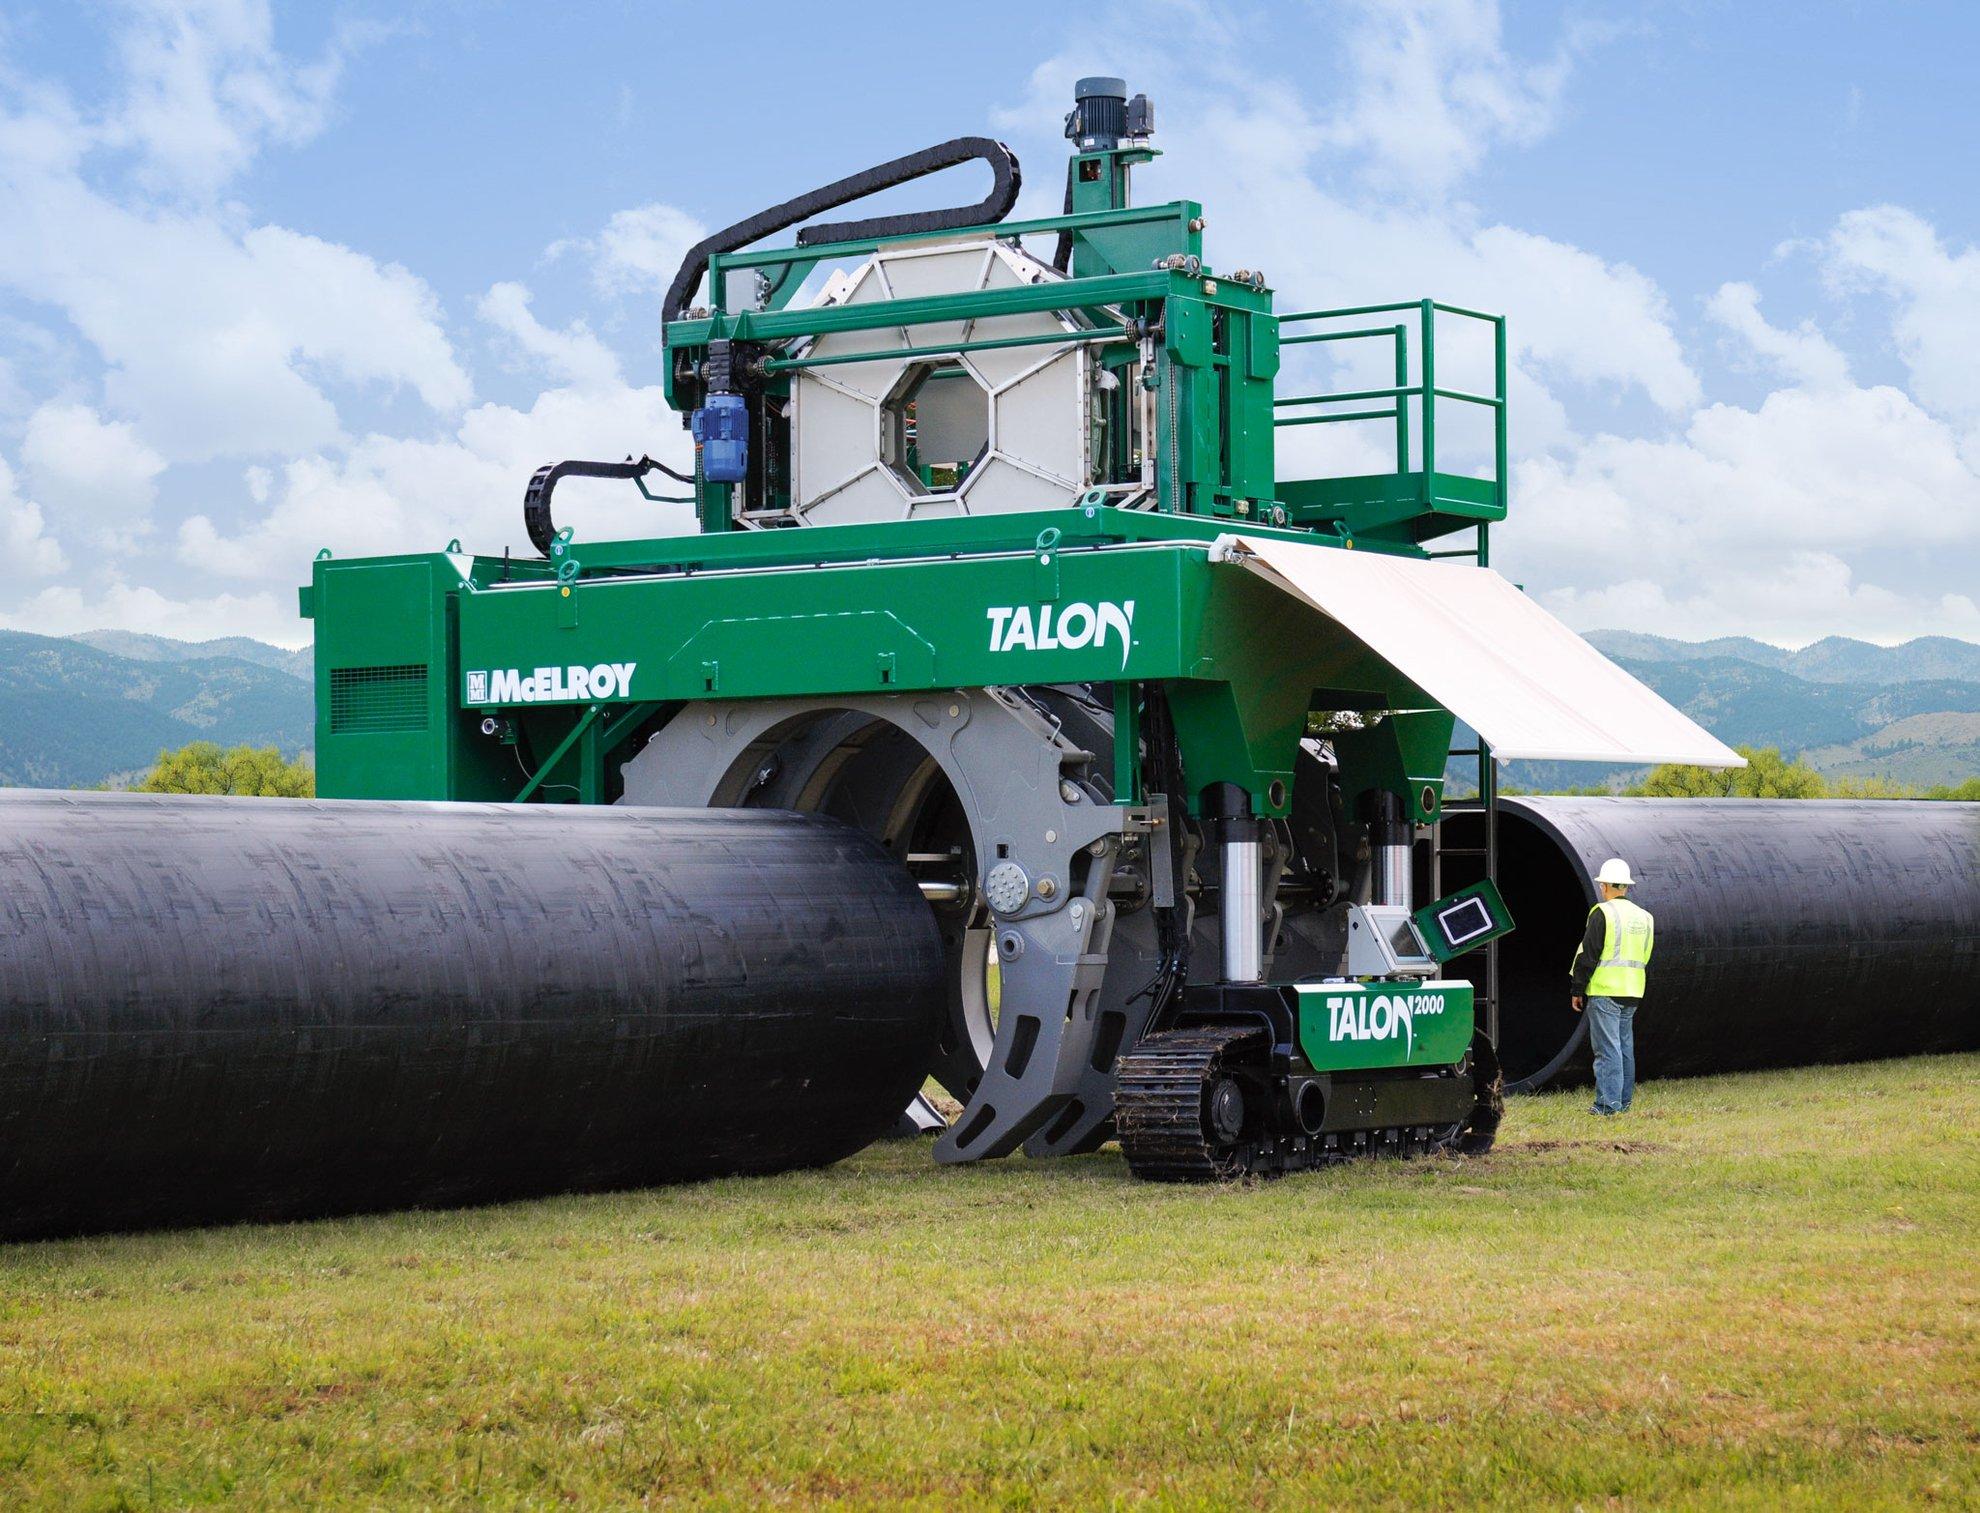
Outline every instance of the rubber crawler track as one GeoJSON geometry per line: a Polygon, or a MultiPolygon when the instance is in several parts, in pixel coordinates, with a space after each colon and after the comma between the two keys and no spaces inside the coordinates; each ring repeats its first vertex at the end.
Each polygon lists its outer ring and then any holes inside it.
{"type": "Polygon", "coordinates": [[[1117,1061],[1116,1130],[1130,1170],[1143,1179],[1172,1182],[1228,1181],[1253,1172],[1276,1173],[1317,1168],[1371,1156],[1412,1157],[1454,1149],[1476,1154],[1489,1149],[1495,1129],[1480,1129],[1479,1111],[1449,1125],[1409,1126],[1296,1139],[1271,1136],[1256,1128],[1267,1094],[1264,1068],[1245,1065],[1245,1053],[1262,1048],[1265,1033],[1257,1027],[1224,1025],[1188,1028],[1149,1035],[1117,1061]],[[1237,1077],[1253,1107],[1243,1137],[1228,1146],[1212,1141],[1206,1109],[1210,1091],[1226,1076],[1237,1077]]]}

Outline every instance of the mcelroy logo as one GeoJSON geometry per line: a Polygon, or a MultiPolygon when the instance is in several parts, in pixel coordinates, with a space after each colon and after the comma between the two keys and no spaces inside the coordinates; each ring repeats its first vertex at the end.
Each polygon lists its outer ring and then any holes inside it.
{"type": "Polygon", "coordinates": [[[599,664],[592,666],[538,667],[525,674],[520,668],[467,671],[464,703],[471,706],[493,704],[595,700],[629,696],[630,681],[637,666],[636,662],[599,664]]]}
{"type": "Polygon", "coordinates": [[[1398,1032],[1406,1038],[1406,1056],[1413,1053],[1413,1021],[1416,1016],[1441,1015],[1445,1009],[1445,998],[1438,994],[1394,992],[1373,994],[1331,995],[1325,1000],[1329,1016],[1329,1037],[1333,1042],[1391,1040],[1398,1032]]]}
{"type": "Polygon", "coordinates": [[[1037,606],[989,607],[986,612],[990,625],[989,651],[1038,650],[1104,648],[1111,634],[1118,636],[1123,670],[1128,660],[1135,600],[1115,602],[1047,604],[1037,606]]]}

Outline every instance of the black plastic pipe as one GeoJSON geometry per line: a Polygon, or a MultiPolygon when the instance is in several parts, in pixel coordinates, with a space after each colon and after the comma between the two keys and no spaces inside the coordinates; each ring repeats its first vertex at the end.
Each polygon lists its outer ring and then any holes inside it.
{"type": "Polygon", "coordinates": [[[0,790],[0,1237],[476,1202],[828,1164],[886,1132],[922,1081],[944,1013],[943,954],[932,915],[906,871],[862,833],[824,817],[788,813],[165,797],[0,790]]]}
{"type": "MultiPolygon", "coordinates": [[[[1621,856],[1639,880],[1630,896],[1654,913],[1658,929],[1646,996],[1635,1022],[1639,1075],[1651,1078],[1980,1048],[1980,805],[1922,801],[1785,801],[1537,797],[1501,799],[1500,880],[1517,927],[1500,945],[1503,1002],[1500,1047],[1509,1085],[1532,1077],[1569,1050],[1557,1074],[1587,1076],[1587,1050],[1570,1044],[1579,1023],[1568,1002],[1568,966],[1597,893],[1592,878],[1604,859],[1621,856]]],[[[1452,847],[1478,845],[1479,815],[1457,811],[1446,818],[1452,847]]],[[[1453,858],[1444,877],[1447,892],[1470,877],[1453,858]]],[[[1455,976],[1476,969],[1467,957],[1452,967],[1455,976]]]]}

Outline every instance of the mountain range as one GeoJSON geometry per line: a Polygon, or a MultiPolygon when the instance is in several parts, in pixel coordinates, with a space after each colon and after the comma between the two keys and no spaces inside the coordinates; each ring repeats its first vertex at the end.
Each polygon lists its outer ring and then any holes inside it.
{"type": "Polygon", "coordinates": [[[293,652],[238,637],[196,644],[127,632],[99,631],[68,639],[0,630],[0,786],[83,787],[131,782],[155,762],[160,752],[202,739],[231,744],[275,745],[292,757],[310,747],[314,739],[313,685],[308,651],[293,652]]]}
{"type": "MultiPolygon", "coordinates": [[[[1638,632],[1598,630],[1585,639],[1729,744],[1774,747],[1832,777],[1881,777],[1910,786],[1953,784],[1980,773],[1980,644],[1946,637],[1922,637],[1890,648],[1834,636],[1792,651],[1740,636],[1693,643],[1638,632]]],[[[1623,783],[1645,769],[1560,763],[1509,762],[1504,781],[1529,790],[1623,783]]]]}
{"type": "MultiPolygon", "coordinates": [[[[1741,637],[1691,643],[1633,631],[1590,632],[1589,641],[1730,744],[1775,746],[1833,776],[1880,776],[1915,786],[1954,783],[1980,773],[1980,643],[1928,636],[1889,648],[1835,636],[1792,651],[1741,637]]],[[[75,787],[131,781],[161,752],[197,739],[276,746],[291,757],[309,749],[314,733],[312,654],[234,636],[195,643],[126,631],[99,630],[64,638],[0,630],[0,785],[75,787]]],[[[1505,781],[1530,791],[1626,781],[1642,770],[1514,761],[1506,766],[1505,781]]],[[[1466,764],[1453,764],[1454,783],[1469,786],[1466,764]]]]}
{"type": "Polygon", "coordinates": [[[1980,682],[1980,644],[1948,637],[1921,637],[1890,648],[1843,637],[1829,637],[1793,651],[1741,636],[1689,642],[1629,631],[1597,630],[1584,638],[1613,659],[1641,663],[1693,663],[1731,661],[1765,667],[1808,682],[1850,684],[1929,681],[1980,682]]]}
{"type": "Polygon", "coordinates": [[[286,649],[244,637],[227,637],[194,643],[138,632],[106,629],[86,632],[67,638],[126,659],[151,662],[193,662],[235,659],[278,670],[307,681],[313,676],[313,648],[286,649]]]}

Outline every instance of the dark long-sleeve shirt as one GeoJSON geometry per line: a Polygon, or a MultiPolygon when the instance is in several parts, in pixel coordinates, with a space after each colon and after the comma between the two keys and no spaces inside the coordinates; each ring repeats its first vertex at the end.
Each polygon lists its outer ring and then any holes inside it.
{"type": "MultiPolygon", "coordinates": [[[[1571,992],[1573,996],[1586,997],[1589,980],[1601,957],[1606,942],[1607,920],[1599,906],[1590,910],[1584,934],[1570,966],[1571,992]]],[[[1617,995],[1617,1002],[1638,1003],[1640,999],[1617,995]]]]}

